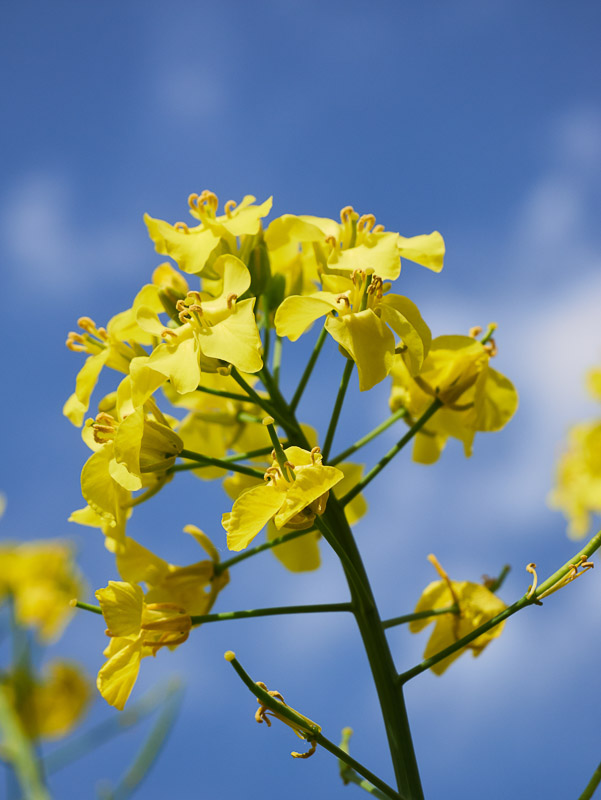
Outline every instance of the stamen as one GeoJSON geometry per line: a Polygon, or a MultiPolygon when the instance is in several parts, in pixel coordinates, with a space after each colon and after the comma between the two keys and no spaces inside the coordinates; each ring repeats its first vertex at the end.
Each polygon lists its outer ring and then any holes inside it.
{"type": "Polygon", "coordinates": [[[176,303],[176,310],[179,312],[184,311],[187,307],[183,299],[178,299],[176,303]]]}
{"type": "Polygon", "coordinates": [[[343,208],[340,213],[341,222],[344,224],[350,221],[351,217],[355,212],[353,207],[349,205],[343,208]]]}
{"type": "Polygon", "coordinates": [[[372,214],[367,214],[360,217],[357,223],[357,229],[358,231],[362,230],[367,233],[375,225],[376,217],[372,214]]]}
{"type": "Polygon", "coordinates": [[[189,229],[187,224],[183,222],[179,221],[181,222],[176,222],[173,227],[177,230],[180,231],[180,230],[187,234],[189,234],[189,229]]]}
{"type": "Polygon", "coordinates": [[[198,204],[199,196],[197,193],[193,193],[189,195],[188,199],[188,203],[191,208],[196,208],[198,204]]]}
{"type": "Polygon", "coordinates": [[[316,446],[311,449],[310,453],[312,464],[318,463],[319,465],[322,461],[321,451],[320,447],[316,446]]]}
{"type": "Polygon", "coordinates": [[[437,558],[433,554],[429,554],[427,558],[434,567],[443,581],[447,584],[452,597],[454,603],[459,607],[459,601],[451,581],[448,575],[441,565],[437,558]]]}
{"type": "Polygon", "coordinates": [[[378,224],[373,228],[372,233],[380,233],[384,231],[385,230],[385,226],[381,224],[378,224]]]}
{"type": "Polygon", "coordinates": [[[230,293],[227,297],[227,306],[230,310],[235,303],[238,298],[238,295],[234,293],[230,293]]]}
{"type": "Polygon", "coordinates": [[[490,338],[488,342],[484,345],[484,349],[488,351],[490,357],[493,357],[497,355],[498,351],[495,340],[494,338],[490,338]]]}
{"type": "Polygon", "coordinates": [[[182,324],[186,324],[192,320],[192,317],[190,313],[186,310],[179,313],[178,316],[179,319],[182,324]]]}
{"type": "Polygon", "coordinates": [[[532,562],[525,567],[527,572],[533,575],[533,584],[528,587],[527,598],[529,599],[533,596],[537,586],[538,580],[536,569],[536,564],[532,562]]]}
{"type": "Polygon", "coordinates": [[[196,302],[201,303],[202,301],[202,296],[200,292],[196,290],[190,290],[192,291],[188,291],[186,297],[196,301],[196,302]]]}
{"type": "Polygon", "coordinates": [[[539,600],[550,595],[582,575],[590,569],[594,568],[594,563],[587,560],[587,556],[583,554],[580,558],[579,562],[570,565],[569,572],[558,582],[540,595],[539,596],[539,600]]]}
{"type": "Polygon", "coordinates": [[[334,250],[338,245],[338,243],[336,239],[333,235],[329,235],[331,236],[327,236],[325,240],[327,244],[329,244],[334,250]]]}
{"type": "Polygon", "coordinates": [[[345,307],[350,308],[351,304],[349,299],[347,295],[345,294],[341,294],[336,297],[336,302],[338,303],[342,302],[347,306],[345,307]]]}
{"type": "Polygon", "coordinates": [[[218,197],[214,192],[204,189],[197,201],[197,209],[200,205],[204,205],[211,209],[214,212],[216,212],[218,205],[218,197]]]}
{"type": "Polygon", "coordinates": [[[232,215],[232,211],[236,208],[237,204],[234,200],[230,200],[225,203],[224,209],[225,213],[228,217],[230,219],[232,215]]]}
{"type": "Polygon", "coordinates": [[[199,304],[193,303],[188,307],[188,311],[197,313],[202,316],[203,315],[202,306],[199,304]]]}
{"type": "Polygon", "coordinates": [[[177,338],[177,334],[174,330],[167,328],[162,331],[161,335],[163,338],[174,337],[172,338],[177,338]]]}
{"type": "Polygon", "coordinates": [[[483,329],[481,326],[475,326],[471,328],[470,327],[469,334],[468,334],[471,338],[475,338],[478,336],[482,333],[483,329]]]}
{"type": "Polygon", "coordinates": [[[351,274],[351,280],[356,286],[358,280],[361,284],[365,279],[365,272],[359,269],[354,269],[351,274]]]}
{"type": "Polygon", "coordinates": [[[291,757],[296,758],[305,759],[311,757],[316,751],[317,743],[315,739],[309,740],[310,746],[310,750],[305,753],[301,753],[294,751],[291,752],[291,757]]]}

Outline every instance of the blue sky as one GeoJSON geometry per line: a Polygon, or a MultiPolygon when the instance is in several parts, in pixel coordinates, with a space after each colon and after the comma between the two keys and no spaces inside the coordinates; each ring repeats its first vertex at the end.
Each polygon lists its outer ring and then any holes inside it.
{"type": "MultiPolygon", "coordinates": [[[[498,368],[513,379],[522,397],[519,412],[505,432],[478,439],[471,461],[451,444],[438,466],[414,466],[405,452],[367,493],[372,515],[355,528],[385,616],[407,612],[433,576],[425,555],[434,551],[455,579],[472,579],[514,565],[501,595],[510,603],[529,585],[523,566],[533,560],[550,573],[577,548],[566,539],[563,519],[544,505],[566,425],[597,412],[583,392],[583,369],[601,360],[601,238],[599,231],[601,152],[598,33],[601,14],[598,4],[506,0],[437,2],[177,2],[7,4],[3,12],[2,99],[7,121],[0,132],[5,157],[0,197],[4,322],[9,344],[2,349],[4,442],[1,487],[9,500],[1,535],[12,538],[70,536],[93,589],[117,575],[97,533],[65,522],[71,510],[81,505],[78,475],[87,453],[76,430],[60,415],[80,362],[62,343],[83,313],[101,323],[123,308],[159,262],[141,221],[144,211],[171,221],[185,218],[187,194],[210,187],[222,199],[274,195],[274,211],[332,216],[348,203],[407,236],[439,229],[447,241],[446,269],[438,276],[405,262],[398,289],[416,301],[435,334],[466,332],[473,324],[500,323],[498,368]]],[[[601,758],[598,693],[587,688],[601,653],[601,594],[595,573],[514,620],[478,661],[465,656],[441,679],[425,674],[411,684],[406,693],[427,797],[575,796],[601,758]]],[[[180,650],[144,664],[136,695],[177,670],[188,684],[186,703],[176,729],[143,792],[146,798],[255,797],[285,793],[292,800],[314,790],[336,799],[361,790],[340,785],[333,760],[323,752],[307,763],[289,760],[290,731],[255,726],[254,701],[223,662],[222,652],[231,647],[254,676],[274,686],[335,738],[345,724],[356,729],[352,752],[374,770],[390,775],[379,718],[361,648],[350,620],[331,617],[206,625],[180,650]]],[[[187,477],[133,517],[131,533],[175,564],[197,558],[180,529],[191,521],[220,539],[220,490],[187,477]]],[[[324,567],[315,574],[290,577],[269,554],[237,569],[217,610],[346,598],[337,562],[324,552],[324,567]]],[[[96,777],[116,778],[133,757],[140,731],[105,747],[55,779],[56,797],[90,796],[96,777]]],[[[386,416],[387,386],[362,398],[355,385],[336,442],[340,448],[386,416]]],[[[62,649],[95,671],[101,663],[103,625],[82,615],[72,623],[62,649]]],[[[308,421],[323,424],[341,365],[330,346],[302,407],[308,421]]],[[[398,629],[389,635],[400,670],[418,662],[426,639],[398,629]]],[[[363,454],[369,465],[397,438],[392,430],[363,454]]],[[[103,719],[113,713],[99,700],[90,718],[103,719]]]]}

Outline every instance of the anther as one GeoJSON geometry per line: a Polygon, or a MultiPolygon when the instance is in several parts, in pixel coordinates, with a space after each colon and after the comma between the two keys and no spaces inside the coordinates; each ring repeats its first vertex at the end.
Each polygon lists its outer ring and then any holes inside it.
{"type": "Polygon", "coordinates": [[[196,290],[190,290],[192,291],[188,291],[186,297],[196,301],[196,302],[200,303],[202,300],[202,296],[200,292],[196,290]]]}
{"type": "Polygon", "coordinates": [[[380,233],[384,231],[385,230],[385,226],[381,224],[377,224],[372,230],[372,233],[380,233]]]}
{"type": "Polygon", "coordinates": [[[184,310],[178,314],[179,321],[183,324],[185,324],[191,321],[192,317],[190,313],[186,310],[184,310]]]}
{"type": "Polygon", "coordinates": [[[490,357],[496,356],[498,351],[494,338],[490,338],[488,342],[484,345],[484,349],[488,352],[490,357]]]}
{"type": "Polygon", "coordinates": [[[343,208],[340,213],[340,217],[343,224],[349,221],[351,216],[355,213],[353,207],[349,205],[343,208]]]}
{"type": "Polygon", "coordinates": [[[232,211],[236,208],[237,203],[233,200],[230,200],[225,203],[224,208],[225,214],[229,217],[233,216],[232,215],[232,211]]]}
{"type": "Polygon", "coordinates": [[[481,334],[483,330],[481,326],[475,326],[471,328],[470,327],[469,334],[468,334],[471,338],[475,338],[481,334]]]}
{"type": "Polygon", "coordinates": [[[351,303],[347,295],[345,294],[341,294],[336,297],[336,303],[344,302],[343,303],[347,306],[345,307],[350,308],[351,303]]]}
{"type": "Polygon", "coordinates": [[[321,463],[322,459],[321,451],[320,447],[316,446],[311,449],[310,453],[312,464],[321,463]]]}
{"type": "Polygon", "coordinates": [[[174,330],[167,328],[162,331],[161,335],[163,338],[174,337],[172,338],[177,338],[177,334],[174,330]]]}
{"type": "Polygon", "coordinates": [[[311,739],[313,740],[309,740],[310,745],[310,749],[305,753],[301,753],[294,751],[291,752],[291,757],[296,758],[305,759],[311,757],[316,751],[317,743],[315,739],[311,739]]]}
{"type": "Polygon", "coordinates": [[[239,296],[235,293],[229,293],[227,297],[227,306],[230,310],[235,303],[239,296]]]}
{"type": "Polygon", "coordinates": [[[187,310],[190,312],[194,312],[202,316],[203,314],[202,307],[199,303],[194,303],[189,306],[187,310]]]}
{"type": "Polygon", "coordinates": [[[330,235],[331,236],[327,236],[325,240],[327,244],[329,244],[332,248],[336,248],[338,244],[337,240],[334,236],[330,235]]]}
{"type": "Polygon", "coordinates": [[[357,223],[357,230],[363,230],[367,232],[375,225],[376,217],[372,214],[365,214],[360,217],[357,223]]]}
{"type": "Polygon", "coordinates": [[[199,197],[198,193],[193,193],[189,195],[188,199],[188,203],[191,208],[196,208],[198,203],[199,197]]]}
{"type": "Polygon", "coordinates": [[[454,603],[459,607],[459,601],[454,589],[452,582],[444,569],[438,560],[432,553],[427,556],[428,561],[432,564],[441,578],[447,585],[451,594],[454,603]]]}
{"type": "Polygon", "coordinates": [[[188,225],[185,223],[180,221],[175,223],[173,227],[177,230],[180,231],[180,230],[187,234],[189,231],[188,225]]]}

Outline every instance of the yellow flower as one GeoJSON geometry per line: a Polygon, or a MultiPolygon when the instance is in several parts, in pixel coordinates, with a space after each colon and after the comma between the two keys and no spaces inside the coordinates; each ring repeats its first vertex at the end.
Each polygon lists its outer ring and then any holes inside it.
{"type": "MultiPolygon", "coordinates": [[[[434,627],[423,655],[424,659],[430,658],[456,642],[505,610],[506,605],[485,586],[465,581],[451,581],[434,556],[430,555],[429,559],[441,577],[441,580],[430,583],[423,592],[415,608],[415,613],[443,608],[456,604],[460,613],[450,613],[409,622],[409,631],[417,633],[434,622],[434,627]]],[[[482,634],[469,644],[432,666],[431,670],[439,676],[464,652],[470,649],[475,657],[479,655],[489,642],[500,635],[505,623],[501,623],[482,634]]]]}
{"type": "Polygon", "coordinates": [[[483,345],[472,337],[460,336],[442,336],[433,340],[427,357],[419,373],[412,376],[406,362],[406,355],[396,355],[391,373],[392,381],[390,404],[392,412],[404,406],[410,414],[409,423],[420,417],[437,397],[445,403],[415,436],[413,455],[415,461],[428,464],[437,461],[449,437],[457,438],[463,443],[466,456],[471,456],[474,437],[477,432],[491,432],[501,430],[515,413],[518,403],[517,393],[510,380],[489,366],[490,357],[495,351],[492,347],[483,345]]]}
{"type": "MultiPolygon", "coordinates": [[[[321,561],[319,543],[322,534],[315,531],[274,547],[271,552],[286,568],[293,572],[313,571],[319,568],[321,561]]],[[[354,487],[363,475],[364,465],[343,461],[336,466],[343,473],[343,477],[336,486],[336,493],[341,496],[354,487]]],[[[258,479],[238,473],[234,473],[226,478],[223,483],[224,489],[234,501],[242,492],[250,487],[261,485],[258,479]]],[[[359,494],[343,508],[347,521],[351,526],[367,513],[367,504],[362,494],[359,494]]],[[[269,542],[295,529],[284,526],[278,529],[273,520],[269,520],[266,530],[266,537],[269,542]]],[[[315,441],[315,432],[307,426],[305,432],[310,442],[315,441]]]]}
{"type": "Polygon", "coordinates": [[[297,447],[289,447],[284,451],[287,462],[284,470],[274,461],[265,474],[266,484],[248,488],[240,494],[234,503],[231,513],[224,513],[222,523],[227,532],[228,549],[236,551],[243,550],[272,518],[276,528],[306,529],[312,525],[316,515],[321,515],[325,509],[329,490],[343,479],[343,474],[338,468],[322,465],[318,447],[310,452],[297,447]]]}
{"type": "Polygon", "coordinates": [[[408,298],[387,293],[391,285],[384,284],[379,276],[356,271],[351,278],[324,274],[322,281],[325,290],[310,295],[288,297],[282,303],[275,314],[275,324],[278,335],[296,341],[319,317],[326,316],[325,327],[334,339],[357,365],[360,391],[368,390],[385,378],[391,370],[396,349],[395,334],[400,337],[412,374],[419,371],[430,346],[431,334],[418,309],[408,298]]]}
{"type": "Polygon", "coordinates": [[[151,394],[168,379],[177,393],[184,394],[194,391],[200,382],[201,371],[208,370],[214,372],[225,364],[231,364],[243,372],[254,373],[262,368],[262,347],[253,312],[255,297],[237,301],[250,287],[250,273],[241,260],[232,255],[225,255],[218,258],[213,266],[214,272],[221,277],[221,293],[215,297],[205,292],[191,292],[176,304],[180,326],[175,328],[167,327],[151,309],[138,309],[137,321],[147,333],[165,340],[155,348],[150,356],[142,356],[133,360],[130,369],[132,385],[132,399],[134,407],[142,405],[151,394]]]}
{"type": "Polygon", "coordinates": [[[87,709],[91,698],[91,691],[89,682],[78,665],[60,660],[54,660],[47,665],[41,677],[34,677],[17,672],[9,681],[13,703],[27,736],[33,741],[42,738],[54,739],[66,736],[80,721],[87,709]]]}
{"type": "Polygon", "coordinates": [[[154,654],[163,646],[175,647],[187,640],[191,625],[191,619],[184,608],[173,603],[146,603],[142,589],[138,586],[127,582],[109,581],[108,586],[95,592],[107,625],[107,635],[112,638],[104,653],[107,660],[98,673],[97,688],[107,702],[121,711],[130,695],[138,675],[141,659],[154,654]]]}
{"type": "Polygon", "coordinates": [[[20,544],[4,543],[0,549],[0,603],[10,594],[13,598],[17,623],[22,626],[35,629],[40,640],[44,642],[54,641],[59,637],[73,613],[70,602],[73,597],[81,596],[86,590],[82,576],[74,561],[73,550],[68,543],[58,540],[39,540],[20,544]]]}
{"type": "Polygon", "coordinates": [[[217,216],[218,199],[214,193],[206,190],[199,195],[193,193],[189,198],[190,214],[201,222],[197,227],[190,228],[184,223],[177,223],[173,226],[161,220],[155,219],[146,214],[144,218],[149,234],[155,245],[157,252],[173,258],[184,272],[195,274],[203,274],[213,278],[213,264],[215,257],[225,252],[236,253],[238,249],[237,242],[238,237],[256,235],[261,228],[261,219],[269,213],[272,203],[271,197],[261,205],[254,205],[255,197],[247,195],[237,207],[234,201],[226,202],[224,215],[217,216]]]}

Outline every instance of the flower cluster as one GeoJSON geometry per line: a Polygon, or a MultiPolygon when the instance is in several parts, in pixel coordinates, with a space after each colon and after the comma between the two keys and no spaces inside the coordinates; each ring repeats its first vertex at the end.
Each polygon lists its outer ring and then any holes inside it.
{"type": "Polygon", "coordinates": [[[277,383],[284,338],[294,343],[314,326],[322,326],[319,348],[331,336],[346,377],[356,365],[359,391],[366,391],[392,377],[392,411],[402,410],[411,427],[435,400],[439,410],[415,436],[414,458],[427,464],[437,459],[449,436],[460,439],[469,455],[476,431],[500,430],[513,414],[518,402],[511,382],[488,365],[497,348],[489,337],[433,336],[415,303],[394,289],[404,258],[437,273],[442,269],[445,247],[439,232],[408,237],[384,229],[371,214],[359,215],[350,206],[342,209],[339,220],[287,213],[265,224],[272,200],[257,204],[253,196],[226,203],[221,214],[217,195],[205,190],[188,198],[191,223],[171,223],[145,215],[145,222],[157,252],[174,263],[161,263],[127,308],[101,327],[86,316],[78,321],[80,332],[70,332],[66,346],[87,356],[63,410],[92,452],[82,469],[81,487],[86,506],[71,513],[71,521],[101,529],[121,579],[96,592],[110,639],[96,685],[109,703],[121,709],[130,696],[142,658],[182,644],[230,579],[228,569],[219,560],[219,548],[243,552],[264,528],[272,551],[290,571],[308,571],[320,566],[319,538],[327,533],[329,507],[352,525],[368,508],[360,490],[375,474],[344,458],[329,458],[339,406],[324,437],[296,421],[295,410],[314,362],[310,362],[292,400],[286,401],[277,383]],[[216,531],[215,545],[197,529],[190,528],[210,559],[176,568],[134,540],[129,521],[135,506],[152,498],[181,471],[190,471],[201,480],[221,480],[234,505],[222,515],[223,535],[216,518],[205,523],[216,531]],[[115,389],[98,401],[96,414],[86,419],[101,372],[106,367],[120,375],[115,389]]]}

